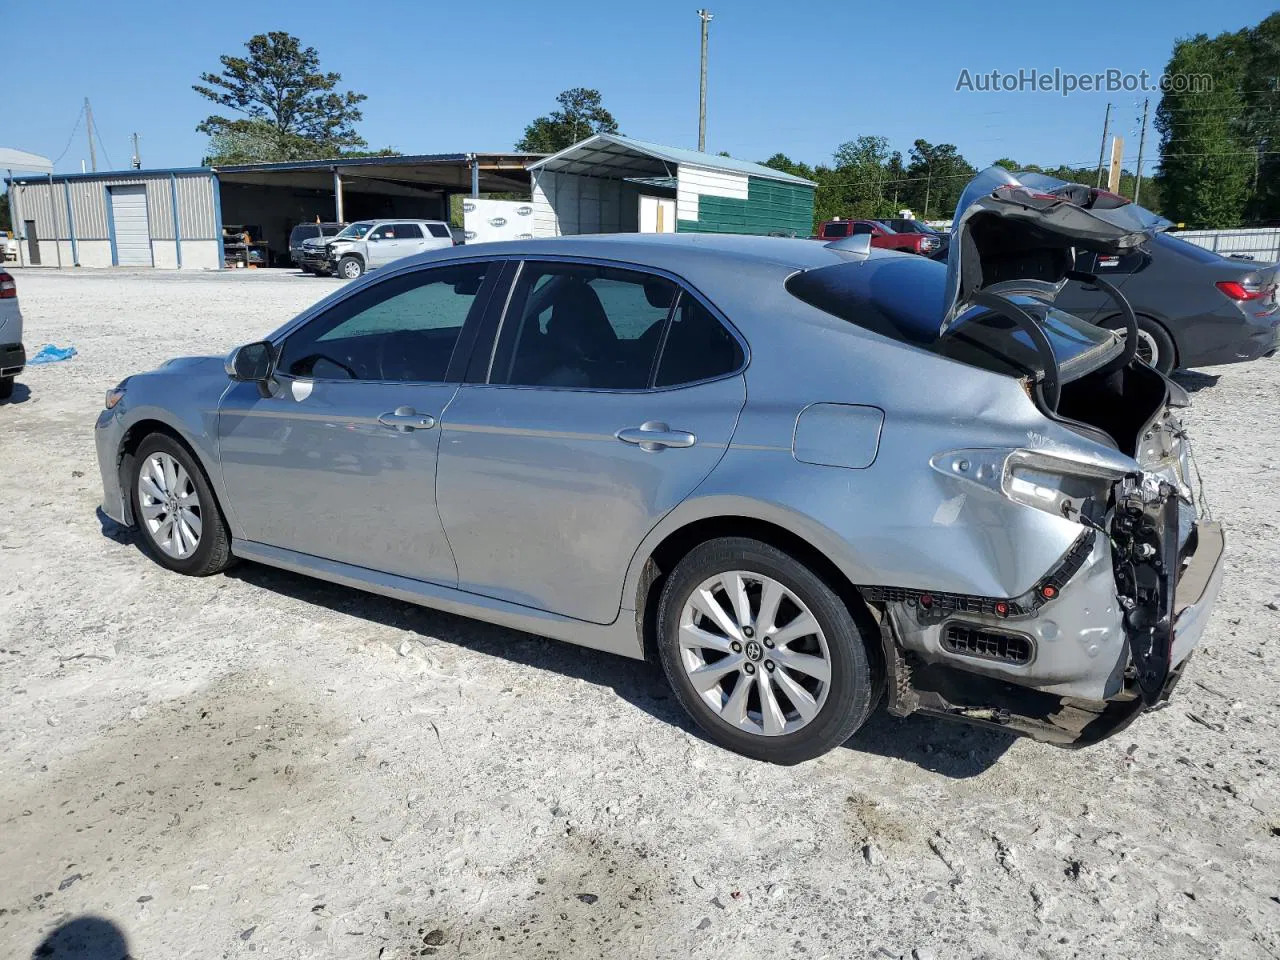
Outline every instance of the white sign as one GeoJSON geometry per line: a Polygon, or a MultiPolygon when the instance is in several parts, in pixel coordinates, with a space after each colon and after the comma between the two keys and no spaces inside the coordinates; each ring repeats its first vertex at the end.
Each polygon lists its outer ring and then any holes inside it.
{"type": "Polygon", "coordinates": [[[531,201],[523,200],[516,201],[483,199],[466,197],[463,202],[465,240],[467,244],[526,239],[533,239],[533,209],[531,201]]]}

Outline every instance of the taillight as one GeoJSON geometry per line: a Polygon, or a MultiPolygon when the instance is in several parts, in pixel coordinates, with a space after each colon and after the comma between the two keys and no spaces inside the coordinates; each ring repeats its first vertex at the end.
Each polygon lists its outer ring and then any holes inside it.
{"type": "Polygon", "coordinates": [[[0,299],[17,298],[16,285],[13,277],[6,272],[0,272],[0,299]]]}
{"type": "Polygon", "coordinates": [[[1250,301],[1260,299],[1265,296],[1268,291],[1253,282],[1227,281],[1220,281],[1215,284],[1218,289],[1231,299],[1239,301],[1250,301]]]}

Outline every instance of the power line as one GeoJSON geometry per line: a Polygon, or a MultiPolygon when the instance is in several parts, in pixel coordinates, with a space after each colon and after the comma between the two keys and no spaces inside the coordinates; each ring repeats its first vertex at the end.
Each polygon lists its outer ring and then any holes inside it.
{"type": "Polygon", "coordinates": [[[82,105],[66,144],[63,150],[53,162],[54,167],[61,161],[68,151],[84,116],[84,109],[82,105]]]}

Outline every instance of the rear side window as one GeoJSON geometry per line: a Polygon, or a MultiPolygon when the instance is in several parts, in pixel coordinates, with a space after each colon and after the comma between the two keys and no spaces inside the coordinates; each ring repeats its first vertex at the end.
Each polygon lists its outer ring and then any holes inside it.
{"type": "Polygon", "coordinates": [[[726,376],[739,369],[744,359],[742,348],[737,340],[699,300],[687,293],[683,293],[671,321],[664,344],[655,382],[655,387],[668,387],[726,376]]]}
{"type": "Polygon", "coordinates": [[[422,231],[419,225],[410,223],[401,223],[392,225],[393,235],[395,239],[422,239],[423,235],[422,231]]]}
{"type": "Polygon", "coordinates": [[[443,223],[429,223],[425,225],[432,237],[439,238],[450,238],[451,234],[448,228],[443,223]]]}
{"type": "Polygon", "coordinates": [[[515,385],[617,390],[644,389],[650,384],[664,329],[678,290],[672,281],[634,271],[594,265],[526,262],[511,297],[492,368],[491,382],[515,385]]]}

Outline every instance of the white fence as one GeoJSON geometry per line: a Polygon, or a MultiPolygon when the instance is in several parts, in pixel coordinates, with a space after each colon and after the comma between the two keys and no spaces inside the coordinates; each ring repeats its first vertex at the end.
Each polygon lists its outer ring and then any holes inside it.
{"type": "Polygon", "coordinates": [[[1280,229],[1274,228],[1210,230],[1178,231],[1172,235],[1224,256],[1236,254],[1250,256],[1259,262],[1280,262],[1280,229]]]}

